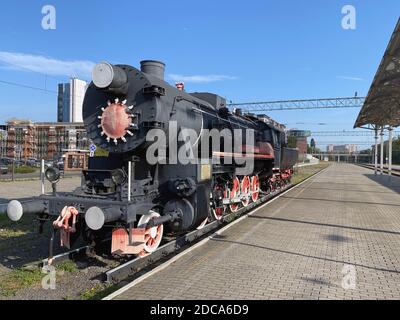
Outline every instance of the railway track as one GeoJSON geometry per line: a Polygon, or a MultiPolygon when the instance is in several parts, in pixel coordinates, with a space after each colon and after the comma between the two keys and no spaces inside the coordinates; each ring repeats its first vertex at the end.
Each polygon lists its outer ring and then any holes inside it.
{"type": "MultiPolygon", "coordinates": [[[[370,164],[358,164],[358,166],[359,166],[373,170],[375,169],[375,166],[370,164]]],[[[400,177],[400,170],[395,168],[392,168],[392,175],[400,177]]],[[[386,167],[384,167],[383,172],[387,174],[389,173],[388,168],[386,167]]],[[[378,166],[378,172],[380,172],[380,166],[378,166]]]]}

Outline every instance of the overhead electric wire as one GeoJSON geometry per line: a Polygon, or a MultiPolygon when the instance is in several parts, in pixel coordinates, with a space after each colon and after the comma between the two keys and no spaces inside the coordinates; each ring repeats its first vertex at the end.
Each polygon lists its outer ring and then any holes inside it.
{"type": "MultiPolygon", "coordinates": [[[[0,61],[2,65],[3,64],[8,65],[15,68],[14,70],[16,70],[20,69],[28,71],[42,75],[48,78],[51,78],[58,81],[59,82],[60,80],[65,81],[65,78],[74,78],[74,76],[69,75],[59,76],[51,75],[47,73],[46,73],[23,66],[14,64],[4,61],[0,61]]],[[[88,82],[88,80],[87,79],[83,79],[83,77],[79,77],[79,78],[88,82]]]]}
{"type": "MultiPolygon", "coordinates": [[[[15,82],[8,81],[4,80],[0,80],[0,83],[19,87],[34,90],[57,95],[59,93],[56,91],[47,89],[47,78],[51,78],[57,81],[57,83],[65,83],[68,81],[64,78],[68,78],[70,79],[75,77],[71,76],[56,76],[45,73],[23,66],[18,65],[3,61],[1,61],[1,64],[4,64],[15,68],[15,71],[16,70],[20,69],[39,74],[45,77],[44,81],[45,85],[45,88],[37,87],[32,86],[15,82]]],[[[79,95],[75,95],[75,97],[84,98],[84,96],[79,95]]],[[[85,81],[88,83],[91,82],[87,80],[82,78],[78,78],[85,81]]]]}
{"type": "Polygon", "coordinates": [[[19,83],[2,80],[0,78],[0,83],[1,83],[14,86],[30,89],[35,90],[42,91],[42,92],[58,94],[56,91],[49,90],[44,88],[34,87],[32,86],[19,83]]]}
{"type": "MultiPolygon", "coordinates": [[[[53,94],[58,95],[58,92],[53,90],[49,90],[45,88],[36,87],[28,85],[15,82],[8,81],[0,79],[0,84],[4,84],[8,85],[15,86],[27,89],[29,89],[53,94]]],[[[75,95],[75,97],[84,98],[84,96],[79,95],[75,95]]]]}

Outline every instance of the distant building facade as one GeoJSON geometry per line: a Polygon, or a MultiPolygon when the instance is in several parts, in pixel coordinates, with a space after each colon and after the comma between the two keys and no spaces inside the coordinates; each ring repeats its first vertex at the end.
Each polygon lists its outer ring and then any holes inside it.
{"type": "Polygon", "coordinates": [[[37,159],[54,160],[60,158],[65,150],[87,150],[89,144],[83,123],[41,122],[33,122],[29,120],[11,119],[5,126],[7,134],[6,143],[6,156],[20,160],[37,159]]]}
{"type": "Polygon", "coordinates": [[[87,82],[79,79],[74,78],[70,80],[70,83],[63,83],[58,85],[57,115],[57,121],[66,123],[67,122],[71,122],[76,123],[83,122],[82,113],[82,109],[84,97],[87,87],[87,82]]]}
{"type": "Polygon", "coordinates": [[[311,135],[311,132],[307,130],[294,130],[292,129],[287,132],[289,137],[290,136],[296,138],[296,147],[299,151],[299,160],[302,160],[306,158],[308,145],[307,140],[311,135]]]}
{"type": "Polygon", "coordinates": [[[358,151],[358,146],[355,144],[351,144],[347,145],[348,152],[351,153],[357,153],[358,151]]]}
{"type": "Polygon", "coordinates": [[[296,147],[299,151],[299,154],[302,155],[306,155],[307,153],[307,148],[308,146],[307,141],[307,137],[296,137],[296,147]]]}
{"type": "Polygon", "coordinates": [[[327,146],[327,152],[330,153],[354,153],[358,152],[358,146],[354,144],[338,145],[333,145],[331,144],[327,146]]]}
{"type": "Polygon", "coordinates": [[[0,157],[6,157],[7,151],[7,127],[4,125],[0,125],[0,157]]]}

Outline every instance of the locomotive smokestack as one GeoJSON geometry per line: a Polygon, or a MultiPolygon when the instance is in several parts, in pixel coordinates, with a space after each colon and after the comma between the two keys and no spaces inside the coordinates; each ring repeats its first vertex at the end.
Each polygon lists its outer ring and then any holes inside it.
{"type": "Polygon", "coordinates": [[[158,78],[164,81],[165,64],[159,61],[151,60],[145,60],[140,62],[141,66],[141,70],[142,72],[153,76],[158,78]]]}
{"type": "Polygon", "coordinates": [[[92,72],[92,76],[93,82],[97,88],[104,89],[115,89],[122,88],[128,81],[127,75],[125,71],[119,67],[111,64],[107,62],[99,62],[94,68],[92,72]]]}

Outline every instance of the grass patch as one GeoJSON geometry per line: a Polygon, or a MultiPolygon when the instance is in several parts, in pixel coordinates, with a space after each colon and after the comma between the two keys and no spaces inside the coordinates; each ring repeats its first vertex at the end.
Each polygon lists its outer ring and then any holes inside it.
{"type": "Polygon", "coordinates": [[[74,273],[78,271],[78,269],[76,265],[73,261],[69,260],[62,262],[57,264],[56,267],[57,271],[62,271],[70,273],[74,273]]]}
{"type": "Polygon", "coordinates": [[[96,296],[101,292],[105,289],[104,288],[101,284],[98,284],[93,287],[82,292],[81,292],[79,296],[81,300],[96,300],[96,296]]]}
{"type": "Polygon", "coordinates": [[[37,171],[38,169],[34,167],[26,166],[21,166],[19,167],[15,167],[14,169],[14,173],[20,174],[24,174],[33,173],[37,171]]]}
{"type": "Polygon", "coordinates": [[[303,181],[312,175],[326,168],[330,165],[330,163],[324,162],[320,162],[319,164],[301,167],[295,169],[295,172],[292,179],[292,184],[295,185],[303,181]]]}
{"type": "Polygon", "coordinates": [[[6,214],[0,214],[0,239],[8,239],[23,236],[28,234],[32,232],[33,228],[34,221],[34,217],[32,215],[29,217],[25,217],[18,222],[14,222],[9,219],[6,214]]]}
{"type": "Polygon", "coordinates": [[[0,228],[5,222],[9,221],[9,220],[5,212],[0,212],[0,228]]]}
{"type": "MultiPolygon", "coordinates": [[[[17,247],[22,250],[31,247],[33,242],[43,237],[44,236],[38,233],[38,222],[35,215],[27,215],[23,217],[20,221],[14,222],[8,219],[7,215],[0,215],[0,257],[2,257],[2,253],[5,253],[8,249],[12,249],[17,247]]],[[[50,224],[45,224],[44,229],[44,234],[49,234],[49,231],[51,228],[50,224]]]]}
{"type": "Polygon", "coordinates": [[[14,295],[17,291],[31,286],[35,284],[40,283],[42,278],[44,275],[38,267],[32,270],[28,270],[21,268],[19,268],[7,273],[0,276],[0,296],[10,296],[14,295]]]}
{"type": "MultiPolygon", "coordinates": [[[[28,288],[41,282],[46,273],[42,273],[41,268],[30,266],[18,268],[8,272],[4,273],[0,275],[0,296],[6,297],[14,295],[21,289],[28,288]]],[[[73,273],[78,272],[78,269],[74,262],[70,261],[66,261],[56,265],[57,275],[60,271],[64,272],[73,273]]],[[[96,287],[93,291],[94,294],[97,294],[99,290],[96,287]]],[[[86,293],[86,295],[89,296],[91,292],[86,293]]]]}
{"type": "Polygon", "coordinates": [[[83,300],[100,300],[109,295],[121,287],[117,285],[112,285],[106,286],[99,284],[96,285],[90,289],[83,291],[80,295],[80,299],[83,300]]]}

